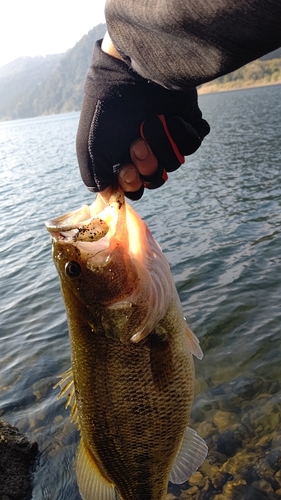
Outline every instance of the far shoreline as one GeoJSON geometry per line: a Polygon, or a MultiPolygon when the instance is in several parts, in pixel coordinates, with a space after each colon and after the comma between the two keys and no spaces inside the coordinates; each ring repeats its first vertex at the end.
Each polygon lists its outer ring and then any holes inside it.
{"type": "Polygon", "coordinates": [[[207,84],[203,84],[202,87],[201,87],[197,89],[198,95],[203,95],[234,91],[251,89],[255,88],[273,86],[281,85],[281,79],[280,81],[272,83],[272,82],[263,83],[259,83],[246,85],[242,85],[238,87],[231,87],[227,88],[222,84],[215,84],[211,85],[207,84]]]}

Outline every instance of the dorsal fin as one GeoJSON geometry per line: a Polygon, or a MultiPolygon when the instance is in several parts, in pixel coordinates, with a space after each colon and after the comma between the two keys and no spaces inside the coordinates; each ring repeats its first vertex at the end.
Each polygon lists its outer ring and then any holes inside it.
{"type": "Polygon", "coordinates": [[[92,456],[89,452],[84,444],[83,439],[81,439],[78,452],[76,468],[77,480],[80,494],[83,500],[117,500],[118,496],[115,488],[113,484],[108,482],[100,473],[96,464],[92,456]]]}
{"type": "Polygon", "coordinates": [[[200,346],[198,338],[196,336],[191,329],[187,323],[186,324],[186,333],[190,349],[191,353],[196,357],[201,360],[203,357],[203,353],[200,346]]]}
{"type": "Polygon", "coordinates": [[[75,390],[73,376],[72,368],[68,368],[70,369],[57,376],[62,379],[54,386],[54,389],[60,386],[61,390],[58,396],[59,399],[67,393],[68,393],[65,408],[68,408],[68,406],[71,406],[71,420],[75,423],[79,424],[79,421],[76,401],[75,394],[75,390]]]}
{"type": "Polygon", "coordinates": [[[198,468],[206,458],[208,450],[207,446],[204,440],[191,428],[187,427],[185,431],[183,439],[181,448],[174,462],[170,475],[169,481],[175,484],[181,484],[188,480],[191,476],[198,468]]]}

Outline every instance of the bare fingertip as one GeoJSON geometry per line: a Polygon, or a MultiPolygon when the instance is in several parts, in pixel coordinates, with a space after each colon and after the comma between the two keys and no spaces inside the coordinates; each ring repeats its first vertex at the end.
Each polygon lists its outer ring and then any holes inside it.
{"type": "Polygon", "coordinates": [[[145,160],[148,156],[150,153],[150,149],[146,141],[142,140],[138,140],[132,145],[131,150],[131,155],[137,159],[138,160],[145,160]]]}
{"type": "Polygon", "coordinates": [[[122,181],[129,184],[134,183],[137,179],[138,181],[139,175],[137,169],[132,165],[126,165],[120,170],[119,175],[119,179],[121,176],[122,181]]]}
{"type": "Polygon", "coordinates": [[[129,164],[123,166],[118,175],[118,182],[121,188],[125,192],[132,192],[137,191],[141,188],[142,184],[142,182],[140,178],[139,173],[135,166],[133,164],[129,164]]]}

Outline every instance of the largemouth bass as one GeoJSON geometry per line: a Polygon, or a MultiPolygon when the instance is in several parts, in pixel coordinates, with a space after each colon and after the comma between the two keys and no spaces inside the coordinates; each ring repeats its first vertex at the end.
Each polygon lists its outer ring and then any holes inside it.
{"type": "Polygon", "coordinates": [[[181,484],[200,466],[207,453],[206,443],[188,426],[194,391],[194,375],[193,354],[201,359],[202,353],[197,339],[186,323],[167,260],[145,224],[130,205],[126,204],[121,190],[98,194],[95,203],[47,222],[46,226],[52,237],[54,261],[59,275],[67,313],[71,345],[72,369],[65,373],[61,382],[61,395],[67,392],[72,409],[72,418],[78,422],[81,438],[77,460],[77,476],[80,493],[84,500],[114,500],[117,494],[121,500],[163,500],[167,492],[168,481],[181,484]]]}

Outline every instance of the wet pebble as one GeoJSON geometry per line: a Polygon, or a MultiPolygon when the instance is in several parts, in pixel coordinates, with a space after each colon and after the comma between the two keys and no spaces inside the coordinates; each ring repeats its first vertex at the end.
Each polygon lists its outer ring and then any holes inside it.
{"type": "Polygon", "coordinates": [[[227,429],[232,425],[238,422],[238,419],[237,414],[233,413],[235,412],[230,412],[218,410],[215,414],[213,418],[218,431],[220,433],[227,429]]]}
{"type": "Polygon", "coordinates": [[[212,422],[201,422],[197,428],[197,431],[201,438],[205,439],[211,436],[216,430],[215,424],[212,422]]]}
{"type": "Polygon", "coordinates": [[[32,389],[33,393],[36,398],[36,400],[39,400],[45,397],[47,393],[47,391],[53,388],[55,381],[54,382],[54,377],[46,377],[37,381],[33,384],[32,389]]]}
{"type": "Polygon", "coordinates": [[[217,443],[217,451],[223,454],[227,457],[230,457],[234,455],[237,450],[237,449],[241,448],[242,444],[242,440],[240,436],[239,432],[235,432],[234,430],[226,430],[226,431],[219,435],[219,437],[217,443]]]}
{"type": "Polygon", "coordinates": [[[192,414],[191,425],[206,442],[209,449],[208,456],[197,472],[193,475],[180,493],[175,496],[180,500],[190,499],[195,500],[281,500],[281,412],[280,395],[276,395],[274,391],[280,390],[280,384],[269,380],[245,376],[230,383],[223,382],[219,387],[208,389],[204,395],[204,403],[200,405],[200,399],[196,400],[192,414]]]}
{"type": "Polygon", "coordinates": [[[203,488],[206,482],[206,478],[204,478],[203,474],[199,471],[198,471],[194,473],[189,480],[189,484],[192,488],[192,486],[196,486],[198,488],[203,488]]]}

